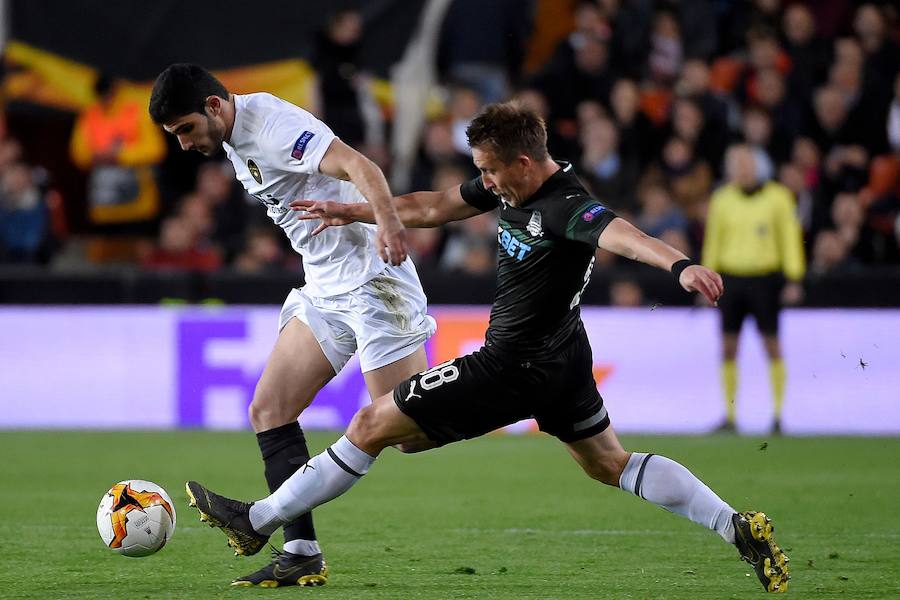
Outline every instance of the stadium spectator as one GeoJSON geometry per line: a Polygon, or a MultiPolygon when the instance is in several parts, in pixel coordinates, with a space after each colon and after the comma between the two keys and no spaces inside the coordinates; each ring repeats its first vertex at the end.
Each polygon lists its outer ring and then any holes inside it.
{"type": "Polygon", "coordinates": [[[722,379],[727,413],[720,429],[733,431],[735,427],[735,402],[737,386],[736,358],[741,327],[747,314],[752,315],[763,338],[769,361],[769,371],[774,401],[774,430],[779,432],[786,374],[778,337],[780,303],[795,304],[801,301],[803,292],[801,283],[805,270],[801,233],[795,212],[794,200],[789,189],[779,183],[760,179],[757,160],[752,149],[744,144],[729,147],[726,157],[727,184],[715,191],[710,205],[702,256],[703,264],[723,274],[726,292],[719,302],[722,334],[722,379]],[[783,276],[789,281],[785,286],[783,276]]]}
{"type": "Polygon", "coordinates": [[[647,61],[647,70],[646,77],[657,84],[668,86],[673,84],[681,69],[684,56],[684,52],[680,28],[676,15],[669,10],[663,9],[658,11],[654,17],[650,37],[650,46],[647,61]]]}
{"type": "Polygon", "coordinates": [[[893,7],[895,35],[893,40],[891,34],[883,8],[875,3],[867,2],[857,8],[853,21],[853,28],[865,54],[866,60],[866,77],[871,80],[874,86],[882,87],[887,90],[894,78],[900,71],[900,46],[896,38],[896,19],[897,15],[896,6],[893,7]]]}
{"type": "Polygon", "coordinates": [[[659,185],[669,190],[682,212],[690,219],[696,222],[703,222],[706,210],[706,206],[713,179],[712,170],[705,160],[695,157],[691,144],[679,137],[671,137],[663,146],[661,158],[646,171],[641,182],[642,185],[659,185]]]}
{"type": "Polygon", "coordinates": [[[465,169],[474,176],[470,158],[465,154],[458,151],[454,142],[453,128],[449,119],[435,119],[426,124],[418,158],[414,170],[412,181],[412,189],[427,189],[432,185],[436,172],[441,166],[450,165],[465,169]]]}
{"type": "MultiPolygon", "coordinates": [[[[814,89],[818,87],[825,79],[830,59],[831,50],[825,40],[817,35],[815,19],[809,7],[802,3],[798,2],[789,5],[785,10],[782,22],[783,46],[791,62],[791,70],[789,76],[790,97],[795,97],[804,103],[808,103],[814,89]]],[[[766,82],[761,81],[759,91],[765,93],[767,86],[766,82]]]]}
{"type": "Polygon", "coordinates": [[[369,146],[372,160],[383,155],[383,133],[370,130],[383,127],[377,115],[367,120],[367,116],[378,111],[365,111],[367,107],[374,104],[369,88],[370,76],[362,70],[360,53],[365,23],[360,12],[350,9],[343,9],[335,12],[326,19],[325,28],[316,35],[312,64],[316,72],[319,95],[320,112],[336,134],[347,143],[355,147],[369,146]]]}
{"type": "Polygon", "coordinates": [[[705,162],[715,173],[719,172],[724,150],[728,143],[728,130],[709,121],[700,104],[697,100],[685,97],[675,99],[671,107],[671,133],[680,138],[690,145],[693,155],[705,162]]]}
{"type": "Polygon", "coordinates": [[[532,30],[535,5],[534,0],[456,0],[450,3],[443,21],[438,48],[437,61],[443,80],[464,85],[477,91],[483,102],[497,102],[507,98],[513,85],[518,83],[527,39],[532,30]]]}
{"type": "Polygon", "coordinates": [[[773,128],[772,121],[768,113],[762,108],[750,106],[743,113],[741,133],[745,144],[753,148],[757,158],[760,180],[768,180],[773,178],[775,173],[775,162],[774,158],[783,156],[787,154],[787,149],[778,144],[779,140],[773,140],[773,128]]]}
{"type": "Polygon", "coordinates": [[[159,215],[159,194],[153,169],[164,157],[165,145],[161,134],[153,125],[140,102],[127,94],[119,84],[106,75],[100,75],[94,86],[97,99],[83,110],[76,120],[70,142],[70,156],[75,165],[89,173],[87,196],[89,221],[94,225],[116,227],[121,231],[130,224],[151,222],[159,215]]]}
{"type": "Polygon", "coordinates": [[[593,32],[575,31],[548,64],[532,78],[530,85],[540,90],[548,99],[550,106],[550,112],[554,120],[575,118],[577,105],[584,100],[596,100],[604,103],[608,102],[612,82],[616,79],[610,64],[608,40],[593,32]]]}
{"type": "Polygon", "coordinates": [[[451,137],[454,152],[468,158],[470,151],[466,141],[465,131],[471,121],[481,108],[483,100],[475,88],[455,84],[451,90],[448,109],[450,119],[451,137]]]}
{"type": "Polygon", "coordinates": [[[586,178],[586,182],[594,194],[616,210],[632,213],[636,211],[636,201],[634,194],[639,174],[639,165],[635,157],[620,153],[618,132],[613,121],[605,117],[598,117],[591,120],[582,127],[580,137],[582,152],[579,163],[580,171],[586,178]]]}
{"type": "Polygon", "coordinates": [[[247,273],[277,272],[287,268],[286,259],[287,254],[283,250],[280,243],[279,237],[271,227],[255,226],[246,233],[244,249],[234,258],[233,266],[236,271],[247,273]]]}
{"type": "MultiPolygon", "coordinates": [[[[654,237],[661,237],[667,232],[673,230],[684,234],[688,234],[688,222],[681,210],[674,204],[671,195],[665,187],[651,184],[643,187],[639,196],[642,207],[637,219],[637,224],[643,232],[654,237]]],[[[690,257],[694,252],[684,252],[690,257]]]]}
{"type": "Polygon", "coordinates": [[[788,93],[784,76],[776,69],[766,69],[757,74],[758,87],[757,96],[757,104],[747,108],[751,110],[754,106],[767,110],[772,121],[774,146],[773,151],[773,157],[779,164],[787,159],[793,139],[806,129],[809,116],[805,106],[808,102],[808,98],[804,100],[799,94],[788,93]]]}
{"type": "Polygon", "coordinates": [[[203,244],[198,238],[198,233],[194,224],[184,216],[174,216],[163,221],[160,232],[158,242],[142,260],[142,267],[150,270],[173,271],[196,271],[209,272],[218,269],[222,264],[220,256],[216,250],[203,244]]]}
{"type": "Polygon", "coordinates": [[[48,234],[48,214],[43,192],[35,182],[30,167],[19,161],[4,166],[0,172],[0,262],[13,263],[33,263],[38,261],[48,234]]]}
{"type": "Polygon", "coordinates": [[[697,59],[691,59],[686,61],[674,86],[674,90],[677,96],[693,100],[701,110],[709,127],[716,131],[725,131],[728,126],[728,107],[725,101],[712,91],[710,77],[710,68],[704,61],[697,59]]]}
{"type": "Polygon", "coordinates": [[[650,33],[653,16],[654,2],[647,0],[624,2],[616,0],[602,0],[598,3],[590,2],[582,2],[580,6],[599,5],[598,12],[602,23],[607,23],[606,31],[599,30],[594,33],[604,39],[608,39],[610,44],[611,63],[615,65],[622,75],[637,80],[644,78],[647,52],[650,42],[650,33]]]}
{"type": "Polygon", "coordinates": [[[612,89],[610,97],[610,116],[614,121],[619,133],[619,147],[623,156],[629,161],[636,161],[640,168],[646,167],[655,156],[660,140],[659,130],[653,124],[640,108],[640,91],[637,85],[633,80],[623,78],[616,81],[612,89]]]}
{"type": "Polygon", "coordinates": [[[245,242],[244,236],[248,227],[267,223],[258,211],[250,210],[257,201],[248,196],[234,178],[234,171],[230,162],[211,161],[202,165],[198,171],[196,181],[195,194],[203,199],[209,210],[212,222],[209,232],[210,240],[218,246],[226,263],[230,263],[243,247],[245,242]]]}
{"type": "Polygon", "coordinates": [[[812,260],[810,264],[810,272],[815,275],[822,275],[844,271],[854,268],[854,263],[849,254],[846,243],[836,231],[828,229],[821,232],[816,238],[813,250],[812,260]]]}

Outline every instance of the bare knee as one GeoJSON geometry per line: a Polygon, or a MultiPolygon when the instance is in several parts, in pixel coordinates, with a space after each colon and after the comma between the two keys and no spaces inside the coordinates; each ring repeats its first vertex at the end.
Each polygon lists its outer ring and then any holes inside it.
{"type": "Polygon", "coordinates": [[[280,400],[271,394],[262,394],[257,392],[248,408],[248,417],[253,428],[256,432],[265,431],[289,423],[296,421],[302,411],[303,402],[293,402],[285,400],[280,400]]]}
{"type": "Polygon", "coordinates": [[[600,456],[592,457],[588,462],[581,462],[582,467],[588,476],[607,485],[618,487],[621,475],[628,461],[628,453],[623,452],[610,453],[600,456]]]}
{"type": "Polygon", "coordinates": [[[371,404],[361,408],[353,417],[345,434],[360,448],[378,448],[379,450],[389,444],[383,443],[384,436],[379,424],[378,411],[378,406],[371,404]]]}

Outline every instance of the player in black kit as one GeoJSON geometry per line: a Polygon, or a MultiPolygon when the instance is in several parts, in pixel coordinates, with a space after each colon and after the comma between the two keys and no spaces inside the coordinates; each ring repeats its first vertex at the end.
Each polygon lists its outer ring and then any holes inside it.
{"type": "MultiPolygon", "coordinates": [[[[664,243],[646,235],[602,205],[582,187],[569,164],[556,162],[547,154],[545,124],[536,114],[513,103],[488,105],[466,131],[481,177],[444,192],[418,192],[395,198],[397,212],[407,227],[431,227],[499,208],[499,255],[498,283],[485,344],[480,350],[419,373],[356,413],[344,437],[310,461],[270,496],[252,504],[221,497],[192,480],[186,487],[202,518],[223,529],[238,554],[257,553],[277,527],[348,490],[368,469],[382,449],[394,445],[411,452],[474,437],[533,416],[542,430],[560,439],[589,477],[626,491],[717,532],[725,540],[737,546],[741,557],[751,563],[767,592],[785,592],[788,586],[788,559],[774,541],[772,523],[763,512],[736,512],[681,464],[658,455],[625,451],[617,438],[592,376],[592,354],[580,316],[579,301],[591,273],[596,247],[669,270],[684,289],[701,293],[714,304],[722,293],[722,278],[664,243]]],[[[298,200],[294,204],[303,219],[321,219],[318,230],[355,221],[373,222],[369,205],[298,200]]]]}

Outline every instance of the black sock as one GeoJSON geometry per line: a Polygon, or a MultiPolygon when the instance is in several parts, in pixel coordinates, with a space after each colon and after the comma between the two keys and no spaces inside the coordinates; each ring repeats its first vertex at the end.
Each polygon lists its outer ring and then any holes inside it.
{"type": "MultiPolygon", "coordinates": [[[[295,472],[310,459],[305,437],[299,423],[295,422],[258,433],[257,439],[265,466],[265,475],[270,492],[274,491],[295,472]]],[[[317,540],[311,513],[306,513],[283,527],[285,541],[300,539],[307,540],[317,540]]]]}

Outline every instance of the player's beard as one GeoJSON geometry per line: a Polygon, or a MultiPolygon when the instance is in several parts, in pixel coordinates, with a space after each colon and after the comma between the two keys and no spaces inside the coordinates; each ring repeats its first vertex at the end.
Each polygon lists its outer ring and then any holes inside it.
{"type": "Polygon", "coordinates": [[[209,140],[209,146],[205,147],[201,150],[201,153],[207,156],[212,156],[218,153],[221,148],[225,135],[225,128],[224,124],[220,124],[214,119],[208,115],[205,115],[207,123],[207,136],[209,140]]]}

